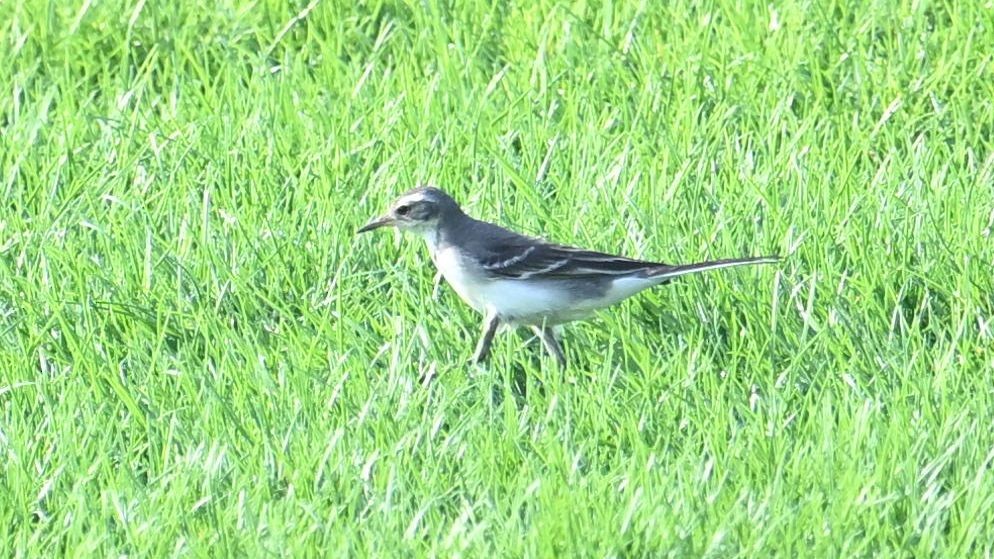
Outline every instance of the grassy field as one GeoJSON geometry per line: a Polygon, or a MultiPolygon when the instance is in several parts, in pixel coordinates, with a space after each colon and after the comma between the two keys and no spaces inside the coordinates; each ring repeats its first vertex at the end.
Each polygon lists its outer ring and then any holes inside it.
{"type": "Polygon", "coordinates": [[[0,550],[3,556],[750,557],[990,557],[994,551],[994,238],[994,8],[990,2],[706,1],[679,3],[544,0],[514,3],[413,1],[189,2],[16,0],[0,3],[0,550]],[[566,330],[570,369],[561,372],[529,336],[501,334],[485,367],[468,366],[480,319],[435,277],[422,242],[385,233],[356,237],[354,231],[398,194],[426,181],[444,186],[472,213],[554,240],[670,262],[779,253],[783,264],[689,277],[566,330]]]}

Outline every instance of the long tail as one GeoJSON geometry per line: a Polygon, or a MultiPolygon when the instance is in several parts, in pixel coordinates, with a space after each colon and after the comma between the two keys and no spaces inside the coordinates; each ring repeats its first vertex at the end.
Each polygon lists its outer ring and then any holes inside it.
{"type": "Polygon", "coordinates": [[[661,265],[648,271],[648,277],[664,280],[667,280],[688,274],[747,265],[762,264],[771,264],[779,262],[780,258],[776,255],[772,256],[726,259],[691,264],[677,265],[661,265]]]}

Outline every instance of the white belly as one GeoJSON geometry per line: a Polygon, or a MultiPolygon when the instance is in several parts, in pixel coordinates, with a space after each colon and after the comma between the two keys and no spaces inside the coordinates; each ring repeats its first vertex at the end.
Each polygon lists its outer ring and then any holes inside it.
{"type": "Polygon", "coordinates": [[[599,309],[619,301],[648,286],[647,280],[619,280],[601,299],[577,300],[575,296],[554,281],[542,282],[532,280],[498,279],[483,278],[466,270],[460,263],[458,253],[450,248],[431,252],[435,263],[442,275],[462,300],[481,313],[494,312],[507,322],[527,325],[556,324],[587,317],[599,309]]]}
{"type": "Polygon", "coordinates": [[[555,313],[568,304],[563,293],[534,283],[510,279],[488,279],[466,271],[466,268],[460,265],[458,253],[450,247],[433,253],[435,263],[442,275],[462,300],[481,313],[493,312],[513,323],[517,317],[526,323],[541,322],[541,318],[536,319],[532,318],[555,313]]]}

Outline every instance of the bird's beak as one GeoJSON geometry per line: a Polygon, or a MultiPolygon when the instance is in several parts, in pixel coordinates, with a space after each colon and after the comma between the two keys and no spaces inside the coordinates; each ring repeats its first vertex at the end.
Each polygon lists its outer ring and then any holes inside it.
{"type": "Polygon", "coordinates": [[[393,225],[395,221],[393,218],[387,215],[375,219],[362,227],[356,233],[362,233],[386,226],[393,225]]]}

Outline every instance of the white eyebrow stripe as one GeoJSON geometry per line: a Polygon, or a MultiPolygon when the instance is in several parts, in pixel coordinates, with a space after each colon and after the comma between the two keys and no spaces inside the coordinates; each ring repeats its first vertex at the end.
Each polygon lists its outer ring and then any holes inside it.
{"type": "Polygon", "coordinates": [[[526,250],[519,254],[503,261],[489,264],[484,267],[493,270],[507,268],[516,264],[524,260],[535,250],[535,246],[529,246],[526,250]]]}
{"type": "Polygon", "coordinates": [[[405,204],[409,204],[423,201],[427,198],[423,194],[419,193],[415,193],[401,198],[397,200],[396,205],[399,206],[405,204]]]}

